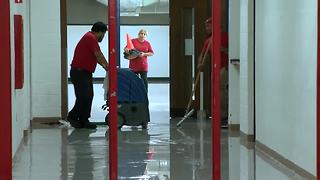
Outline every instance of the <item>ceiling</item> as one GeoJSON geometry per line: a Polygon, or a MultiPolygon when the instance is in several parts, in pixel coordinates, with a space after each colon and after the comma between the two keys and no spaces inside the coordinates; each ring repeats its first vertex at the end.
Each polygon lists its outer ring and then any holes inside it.
{"type": "MultiPolygon", "coordinates": [[[[123,16],[138,16],[141,14],[154,14],[152,15],[161,14],[169,14],[169,0],[120,0],[120,15],[123,16]]],[[[103,4],[107,6],[108,4],[108,0],[97,0],[98,2],[103,4]]]]}

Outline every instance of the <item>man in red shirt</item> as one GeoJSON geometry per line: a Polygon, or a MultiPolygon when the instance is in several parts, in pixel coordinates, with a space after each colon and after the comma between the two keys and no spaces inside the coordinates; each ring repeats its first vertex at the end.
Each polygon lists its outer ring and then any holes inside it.
{"type": "Polygon", "coordinates": [[[76,98],[74,107],[72,109],[68,114],[68,118],[67,119],[74,128],[86,128],[95,129],[96,125],[89,122],[89,118],[91,115],[91,111],[93,96],[94,96],[93,91],[92,73],[94,72],[97,64],[100,64],[106,71],[108,67],[108,63],[100,49],[99,44],[102,41],[107,30],[107,26],[101,22],[97,22],[92,25],[91,31],[85,33],[78,43],[75,49],[74,56],[71,65],[70,75],[74,88],[76,98]]]}
{"type": "MultiPolygon", "coordinates": [[[[140,52],[139,56],[133,59],[130,59],[129,66],[130,69],[138,75],[140,75],[141,79],[143,80],[147,93],[148,91],[148,82],[147,78],[148,68],[148,64],[147,57],[149,56],[153,56],[154,54],[153,50],[150,43],[145,39],[147,35],[147,31],[143,29],[141,29],[138,34],[138,38],[132,39],[132,43],[134,47],[134,49],[140,52]]],[[[127,47],[124,49],[127,54],[129,53],[129,49],[127,47]]]]}
{"type": "MultiPolygon", "coordinates": [[[[222,32],[221,35],[221,41],[220,54],[221,58],[220,75],[220,105],[221,123],[221,127],[227,127],[228,123],[228,33],[226,32],[222,32]]],[[[199,59],[205,58],[207,57],[201,57],[204,56],[205,52],[209,45],[211,41],[212,37],[212,18],[208,18],[205,22],[205,26],[207,33],[208,37],[204,43],[199,59]]],[[[205,60],[202,60],[202,62],[199,62],[198,67],[199,70],[202,70],[204,65],[205,65],[205,60]]],[[[209,47],[208,55],[209,54],[211,54],[211,47],[209,47]]]]}
{"type": "MultiPolygon", "coordinates": [[[[222,32],[221,35],[221,46],[220,50],[221,62],[221,69],[226,68],[227,70],[228,66],[228,33],[226,32],[222,32]]],[[[212,33],[212,18],[208,18],[205,22],[205,26],[206,30],[208,36],[203,45],[203,47],[201,51],[201,56],[203,56],[206,50],[207,49],[212,38],[211,39],[212,33]]],[[[199,64],[197,68],[202,69],[205,63],[205,61],[202,61],[202,64],[199,64]]],[[[208,54],[211,54],[211,47],[208,48],[210,48],[208,54]]],[[[200,57],[199,59],[202,58],[204,57],[200,57]]]]}

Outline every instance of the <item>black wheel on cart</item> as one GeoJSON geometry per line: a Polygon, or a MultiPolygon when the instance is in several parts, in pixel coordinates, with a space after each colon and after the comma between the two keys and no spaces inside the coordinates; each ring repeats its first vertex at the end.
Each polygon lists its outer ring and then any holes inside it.
{"type": "MultiPolygon", "coordinates": [[[[118,129],[121,129],[125,122],[125,118],[123,114],[119,112],[118,113],[118,129]]],[[[108,126],[109,126],[109,119],[108,121],[109,117],[109,113],[108,113],[105,118],[105,121],[108,126]]]]}

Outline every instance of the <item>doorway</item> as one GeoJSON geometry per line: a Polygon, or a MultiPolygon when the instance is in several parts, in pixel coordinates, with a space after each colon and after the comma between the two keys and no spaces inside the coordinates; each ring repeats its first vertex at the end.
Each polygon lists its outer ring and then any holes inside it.
{"type": "MultiPolygon", "coordinates": [[[[128,68],[128,60],[124,59],[122,54],[122,50],[126,45],[126,32],[130,35],[131,38],[136,38],[140,29],[145,29],[149,32],[146,39],[150,42],[155,53],[153,57],[148,57],[149,71],[148,70],[149,90],[149,105],[151,116],[155,113],[159,116],[159,110],[164,111],[169,114],[169,68],[169,14],[169,1],[163,1],[158,4],[151,4],[147,7],[142,7],[136,11],[140,12],[139,16],[133,16],[134,14],[126,14],[121,11],[122,7],[127,5],[120,5],[120,34],[119,67],[124,68],[128,68]],[[154,6],[158,8],[150,8],[154,6]]],[[[82,17],[78,9],[84,8],[82,3],[71,1],[67,3],[68,18],[67,27],[67,55],[67,61],[68,87],[67,106],[69,111],[73,107],[75,100],[74,90],[69,78],[70,63],[71,63],[75,47],[77,43],[84,33],[90,30],[92,23],[98,19],[101,21],[106,22],[107,13],[106,12],[107,6],[101,1],[85,2],[88,3],[85,7],[89,6],[95,8],[86,8],[86,11],[95,11],[96,17],[85,17],[78,19],[82,17]]],[[[104,122],[107,112],[100,108],[105,104],[104,95],[104,90],[102,87],[103,82],[106,75],[104,70],[98,65],[94,74],[94,97],[90,121],[100,124],[104,122]]],[[[100,48],[108,61],[108,38],[107,33],[104,39],[100,44],[100,48]]],[[[167,120],[170,116],[166,114],[167,120]]]]}

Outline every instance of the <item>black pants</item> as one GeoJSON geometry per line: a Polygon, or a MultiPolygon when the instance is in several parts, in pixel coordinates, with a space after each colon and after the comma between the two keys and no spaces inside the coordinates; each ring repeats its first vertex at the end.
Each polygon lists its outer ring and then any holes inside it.
{"type": "Polygon", "coordinates": [[[146,91],[147,93],[148,91],[148,84],[147,75],[147,71],[138,71],[136,72],[135,72],[143,81],[146,91]]]}
{"type": "Polygon", "coordinates": [[[78,119],[83,125],[83,123],[87,123],[89,122],[88,118],[91,116],[91,112],[92,102],[94,94],[93,90],[92,73],[88,72],[84,70],[75,68],[71,68],[70,72],[71,80],[73,84],[76,98],[74,106],[70,112],[69,111],[68,117],[76,120],[78,119]]]}

